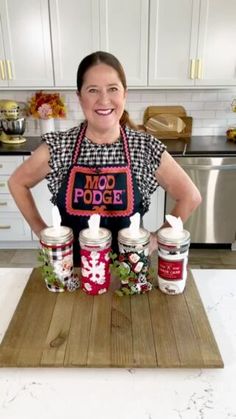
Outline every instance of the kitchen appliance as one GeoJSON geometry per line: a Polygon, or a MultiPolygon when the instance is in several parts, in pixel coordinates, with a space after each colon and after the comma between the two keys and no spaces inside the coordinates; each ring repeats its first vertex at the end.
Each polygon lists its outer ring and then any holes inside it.
{"type": "MultiPolygon", "coordinates": [[[[231,250],[236,250],[236,195],[235,191],[236,179],[236,156],[222,156],[216,157],[203,156],[199,157],[176,157],[175,159],[191,178],[200,191],[202,198],[202,204],[197,208],[184,225],[184,228],[190,232],[192,244],[206,244],[231,245],[231,250]]],[[[166,202],[165,213],[170,213],[174,203],[168,194],[166,194],[166,202]]]]}
{"type": "Polygon", "coordinates": [[[0,122],[1,124],[0,139],[3,143],[12,144],[17,144],[25,142],[26,140],[22,135],[24,134],[26,125],[26,104],[22,102],[18,102],[10,100],[0,100],[0,122]]]}

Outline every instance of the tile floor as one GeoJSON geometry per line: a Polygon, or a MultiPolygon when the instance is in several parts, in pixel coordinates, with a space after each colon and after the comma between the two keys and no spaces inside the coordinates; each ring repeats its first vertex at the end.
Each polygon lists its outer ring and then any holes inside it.
{"type": "MultiPolygon", "coordinates": [[[[189,260],[189,264],[191,268],[200,269],[236,269],[236,252],[228,249],[190,249],[189,260]]],[[[34,249],[30,250],[29,249],[25,250],[26,249],[18,250],[11,249],[7,250],[0,250],[0,267],[34,267],[39,266],[39,262],[37,260],[38,250],[34,249]]]]}

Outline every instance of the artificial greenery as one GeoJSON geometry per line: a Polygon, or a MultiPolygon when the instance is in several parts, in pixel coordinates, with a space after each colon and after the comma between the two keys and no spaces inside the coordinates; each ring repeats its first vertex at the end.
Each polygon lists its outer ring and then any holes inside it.
{"type": "Polygon", "coordinates": [[[46,249],[39,251],[38,260],[38,261],[43,264],[40,266],[42,273],[42,275],[47,284],[55,286],[61,288],[63,287],[62,283],[59,281],[51,263],[49,253],[46,249]]]}
{"type": "MultiPolygon", "coordinates": [[[[116,290],[115,292],[118,296],[131,295],[136,294],[138,293],[131,288],[134,284],[138,282],[138,277],[140,273],[136,273],[129,268],[123,265],[122,261],[119,261],[118,257],[119,256],[115,253],[110,252],[109,254],[111,261],[110,266],[110,270],[113,275],[118,277],[121,281],[121,285],[120,289],[116,290]]],[[[149,282],[152,282],[154,278],[154,269],[150,266],[148,270],[146,273],[147,278],[149,282]]]]}

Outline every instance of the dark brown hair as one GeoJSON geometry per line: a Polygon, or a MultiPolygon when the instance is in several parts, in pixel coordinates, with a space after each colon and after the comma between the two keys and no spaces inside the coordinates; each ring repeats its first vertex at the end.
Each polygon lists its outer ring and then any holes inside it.
{"type": "MultiPolygon", "coordinates": [[[[97,51],[92,53],[84,58],[80,63],[77,72],[77,91],[80,93],[84,80],[84,76],[87,70],[93,66],[100,64],[105,64],[111,67],[116,71],[121,82],[125,90],[127,89],[126,76],[123,68],[121,64],[117,58],[112,54],[107,52],[101,51],[97,51]]],[[[130,128],[137,129],[137,126],[130,120],[128,112],[125,109],[120,120],[120,125],[128,125],[130,128]]]]}

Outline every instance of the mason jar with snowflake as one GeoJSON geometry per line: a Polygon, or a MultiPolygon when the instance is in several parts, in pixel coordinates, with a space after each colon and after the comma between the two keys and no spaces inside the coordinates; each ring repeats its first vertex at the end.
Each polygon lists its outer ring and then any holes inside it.
{"type": "Polygon", "coordinates": [[[81,262],[81,288],[88,294],[93,295],[102,294],[108,291],[110,284],[111,277],[110,272],[110,257],[112,236],[110,231],[105,228],[99,228],[96,236],[91,228],[87,228],[82,230],[79,235],[81,262]]]}

